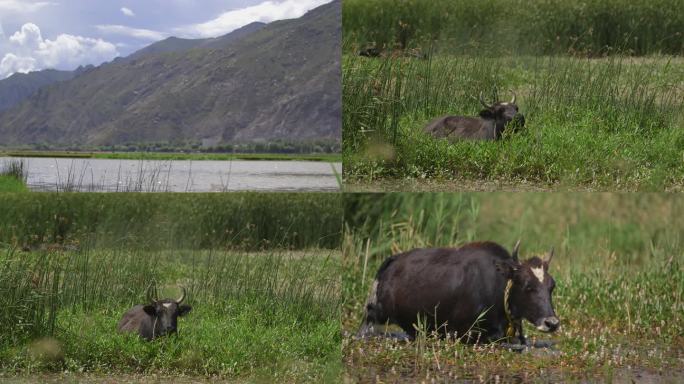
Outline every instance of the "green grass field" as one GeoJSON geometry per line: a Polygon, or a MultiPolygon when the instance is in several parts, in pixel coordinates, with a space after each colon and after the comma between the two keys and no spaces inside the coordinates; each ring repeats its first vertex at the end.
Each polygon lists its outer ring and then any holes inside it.
{"type": "Polygon", "coordinates": [[[385,184],[394,179],[399,187],[402,180],[429,180],[444,185],[434,189],[450,189],[449,183],[461,181],[465,188],[474,182],[504,183],[512,186],[530,184],[542,189],[634,190],[681,190],[684,185],[684,62],[680,57],[634,58],[618,56],[601,59],[554,57],[510,57],[504,58],[437,56],[430,60],[392,58],[370,59],[347,54],[344,61],[344,178],[352,188],[385,184]],[[480,90],[494,99],[497,89],[500,100],[509,100],[509,88],[515,91],[520,109],[527,119],[524,130],[495,142],[450,142],[435,139],[423,133],[422,129],[432,118],[446,114],[476,116],[481,107],[477,100],[480,90]]]}
{"type": "Polygon", "coordinates": [[[340,260],[341,196],[329,194],[236,193],[232,194],[0,194],[0,306],[0,379],[25,380],[59,380],[50,375],[67,375],[66,380],[97,380],[104,375],[121,381],[136,381],[137,375],[185,378],[192,380],[216,380],[302,382],[331,382],[339,376],[341,366],[340,308],[340,260]],[[161,296],[176,297],[180,286],[186,286],[192,311],[179,321],[179,335],[148,342],[115,332],[117,323],[128,307],[144,303],[147,287],[154,282],[160,287],[161,296]]]}
{"type": "Polygon", "coordinates": [[[343,280],[343,352],[348,378],[360,381],[379,379],[384,382],[444,381],[457,378],[486,381],[608,381],[653,380],[675,383],[683,377],[684,333],[684,237],[684,198],[671,194],[648,194],[506,193],[466,194],[355,194],[345,196],[346,232],[343,241],[343,262],[345,273],[343,280]],[[522,240],[521,253],[523,258],[541,254],[553,246],[556,252],[550,272],[556,281],[554,304],[562,326],[553,336],[542,334],[526,323],[528,337],[557,341],[556,350],[535,350],[525,353],[510,352],[490,346],[469,346],[423,335],[411,343],[382,340],[355,340],[351,337],[361,322],[363,306],[376,271],[382,261],[393,253],[418,247],[457,246],[473,240],[493,240],[510,249],[518,238],[522,240]]]}

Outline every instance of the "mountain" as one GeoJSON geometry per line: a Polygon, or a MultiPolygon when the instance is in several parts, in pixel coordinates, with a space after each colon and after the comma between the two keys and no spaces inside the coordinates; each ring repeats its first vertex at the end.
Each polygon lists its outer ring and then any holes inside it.
{"type": "MultiPolygon", "coordinates": [[[[0,112],[24,101],[41,88],[59,81],[69,80],[81,73],[94,67],[90,65],[85,67],[82,66],[73,71],[63,71],[48,69],[25,74],[16,73],[6,79],[0,80],[0,112]]],[[[186,39],[171,37],[149,45],[124,58],[114,59],[123,61],[137,59],[147,55],[174,52],[180,52],[199,47],[212,48],[218,48],[230,42],[244,37],[249,34],[257,31],[267,24],[255,22],[242,27],[223,36],[215,38],[199,39],[186,39]]]]}
{"type": "Polygon", "coordinates": [[[215,38],[197,39],[186,39],[175,37],[170,37],[161,41],[152,44],[135,52],[124,59],[128,60],[133,59],[138,59],[144,56],[154,54],[174,52],[181,52],[196,48],[215,48],[219,49],[231,42],[242,38],[263,28],[267,24],[259,22],[254,22],[233,31],[223,36],[215,38]]]}
{"type": "Polygon", "coordinates": [[[55,146],[70,145],[86,146],[149,142],[187,143],[200,141],[214,145],[222,143],[279,140],[296,140],[341,139],[341,0],[337,0],[312,10],[299,19],[283,20],[264,25],[254,25],[240,38],[203,39],[190,43],[181,39],[166,39],[147,53],[125,59],[118,59],[86,72],[70,80],[46,86],[18,106],[0,113],[0,141],[6,145],[45,143],[55,146]]]}
{"type": "Polygon", "coordinates": [[[0,81],[0,111],[8,109],[28,98],[39,89],[47,85],[60,81],[68,80],[74,77],[76,71],[62,71],[49,69],[40,71],[32,72],[26,74],[22,73],[16,73],[0,81]]]}

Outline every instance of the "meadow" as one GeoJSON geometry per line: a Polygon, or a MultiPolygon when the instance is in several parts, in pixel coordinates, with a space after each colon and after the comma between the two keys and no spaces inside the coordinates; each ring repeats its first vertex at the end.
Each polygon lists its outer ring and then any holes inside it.
{"type": "Polygon", "coordinates": [[[351,1],[344,3],[343,104],[343,159],[346,190],[517,190],[680,191],[684,186],[684,79],[683,41],[684,17],[666,9],[673,1],[648,2],[644,1],[598,0],[583,2],[558,2],[503,0],[469,2],[454,0],[429,2],[380,0],[371,2],[351,1]],[[446,115],[476,116],[481,109],[478,97],[482,91],[487,101],[509,101],[513,91],[526,121],[525,128],[496,142],[477,142],[436,140],[421,131],[435,117],[446,115]],[[360,57],[357,52],[371,46],[381,50],[379,58],[360,57]]]}
{"type": "Polygon", "coordinates": [[[557,381],[680,382],[684,374],[684,320],[681,315],[684,310],[684,199],[673,194],[650,194],[504,193],[486,194],[351,194],[345,196],[345,233],[343,239],[343,352],[347,378],[362,382],[377,380],[385,382],[449,382],[457,379],[489,382],[508,381],[536,382],[557,381]],[[541,334],[526,322],[525,331],[529,338],[555,341],[553,349],[535,349],[520,353],[489,345],[470,346],[451,340],[440,340],[422,331],[413,343],[386,339],[356,340],[353,336],[361,322],[364,304],[377,269],[382,261],[392,254],[418,247],[458,246],[470,241],[493,240],[510,250],[518,238],[521,242],[521,258],[540,255],[554,247],[555,254],[550,271],[556,282],[553,301],[562,326],[555,334],[541,334]]]}
{"type": "Polygon", "coordinates": [[[340,372],[340,257],[339,252],[341,207],[339,196],[322,194],[225,194],[221,195],[133,194],[108,195],[88,194],[0,194],[0,302],[4,309],[0,319],[0,377],[7,379],[34,379],[58,372],[71,380],[89,379],[91,375],[133,380],[139,375],[193,379],[302,382],[333,382],[340,372]],[[145,342],[133,335],[116,333],[116,324],[129,307],[146,302],[145,293],[150,284],[158,286],[162,297],[178,297],[180,285],[187,288],[190,313],[179,319],[178,335],[145,342]]]}

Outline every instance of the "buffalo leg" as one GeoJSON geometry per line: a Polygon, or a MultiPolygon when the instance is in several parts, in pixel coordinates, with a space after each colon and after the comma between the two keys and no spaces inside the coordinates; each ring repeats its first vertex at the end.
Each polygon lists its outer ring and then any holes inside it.
{"type": "Polygon", "coordinates": [[[515,326],[516,332],[518,335],[518,337],[520,344],[525,345],[526,345],[526,339],[524,335],[522,323],[522,321],[519,321],[515,326]]]}

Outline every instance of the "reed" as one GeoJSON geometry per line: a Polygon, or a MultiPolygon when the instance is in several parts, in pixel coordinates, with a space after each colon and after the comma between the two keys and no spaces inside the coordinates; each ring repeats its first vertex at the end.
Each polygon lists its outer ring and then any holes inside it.
{"type": "Polygon", "coordinates": [[[567,54],[593,56],[619,52],[634,55],[662,54],[681,55],[684,51],[684,16],[672,10],[682,6],[677,0],[598,0],[561,2],[540,0],[485,0],[476,2],[464,0],[435,0],[428,2],[417,0],[348,0],[343,3],[343,17],[344,33],[357,47],[372,44],[391,48],[396,46],[417,47],[427,50],[431,46],[442,53],[503,55],[516,54],[567,54]]]}
{"type": "Polygon", "coordinates": [[[226,248],[255,250],[280,248],[285,249],[324,248],[334,249],[339,246],[342,210],[340,195],[324,193],[258,193],[244,192],[227,194],[186,194],[180,193],[138,194],[134,193],[106,194],[56,194],[52,193],[0,194],[0,242],[10,246],[35,248],[45,244],[77,244],[94,243],[98,247],[118,247],[122,245],[132,248],[157,249],[189,248],[194,249],[226,248]]]}

